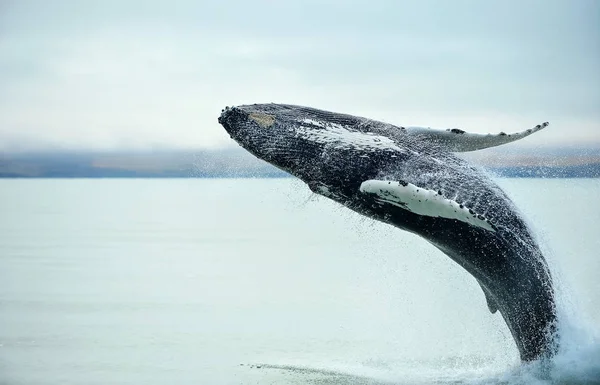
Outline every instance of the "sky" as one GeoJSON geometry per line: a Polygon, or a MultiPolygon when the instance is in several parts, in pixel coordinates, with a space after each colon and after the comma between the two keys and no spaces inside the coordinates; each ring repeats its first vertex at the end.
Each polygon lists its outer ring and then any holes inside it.
{"type": "Polygon", "coordinates": [[[298,104],[372,118],[398,125],[464,129],[471,132],[516,132],[549,120],[550,127],[522,141],[525,146],[580,146],[600,143],[600,0],[412,1],[318,1],[232,0],[226,1],[0,0],[0,150],[217,148],[235,145],[216,121],[222,108],[233,105],[270,102],[298,104]]]}

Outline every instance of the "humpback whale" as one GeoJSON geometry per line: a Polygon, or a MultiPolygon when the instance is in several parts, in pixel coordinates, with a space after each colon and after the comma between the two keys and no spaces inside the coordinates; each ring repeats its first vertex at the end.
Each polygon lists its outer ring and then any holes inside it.
{"type": "Polygon", "coordinates": [[[481,135],[457,129],[439,129],[397,126],[361,117],[325,111],[302,106],[278,104],[256,104],[225,108],[217,120],[238,144],[257,157],[304,181],[313,192],[333,200],[360,214],[418,235],[440,250],[470,273],[481,287],[490,312],[501,314],[511,332],[522,361],[532,361],[553,355],[557,349],[555,297],[549,267],[533,235],[512,201],[483,171],[458,156],[457,152],[474,151],[515,141],[541,130],[549,124],[544,123],[521,132],[481,135]]]}

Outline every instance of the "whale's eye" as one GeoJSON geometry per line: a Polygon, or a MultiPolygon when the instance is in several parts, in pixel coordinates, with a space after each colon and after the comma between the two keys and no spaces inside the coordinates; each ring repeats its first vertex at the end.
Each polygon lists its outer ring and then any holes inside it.
{"type": "Polygon", "coordinates": [[[264,128],[268,128],[272,126],[275,121],[275,117],[271,115],[260,113],[249,113],[249,118],[255,121],[260,127],[264,128]]]}

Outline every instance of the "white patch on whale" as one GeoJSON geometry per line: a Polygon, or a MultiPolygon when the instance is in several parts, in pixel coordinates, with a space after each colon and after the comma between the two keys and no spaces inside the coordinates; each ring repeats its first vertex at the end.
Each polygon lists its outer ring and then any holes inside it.
{"type": "Polygon", "coordinates": [[[371,133],[353,130],[338,123],[323,122],[306,118],[297,121],[301,124],[295,129],[298,134],[308,140],[325,144],[329,144],[341,149],[374,150],[381,150],[395,152],[406,152],[395,141],[387,137],[371,133]]]}
{"type": "Polygon", "coordinates": [[[489,222],[485,218],[453,200],[447,199],[435,191],[421,188],[415,185],[404,182],[377,180],[367,180],[362,183],[360,187],[360,192],[374,194],[378,202],[391,204],[416,214],[431,217],[437,217],[457,220],[494,232],[496,231],[489,222]]]}

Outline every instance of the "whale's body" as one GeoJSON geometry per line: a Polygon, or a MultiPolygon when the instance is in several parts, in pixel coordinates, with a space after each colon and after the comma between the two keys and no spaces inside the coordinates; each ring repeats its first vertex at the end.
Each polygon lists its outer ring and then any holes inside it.
{"type": "Polygon", "coordinates": [[[457,151],[470,151],[506,143],[528,135],[542,128],[547,124],[516,134],[481,135],[469,134],[457,129],[436,130],[414,127],[399,127],[369,119],[292,105],[264,104],[226,108],[218,120],[232,137],[249,152],[303,180],[316,193],[329,198],[361,214],[419,235],[438,248],[474,276],[482,288],[490,311],[501,313],[513,336],[522,360],[529,361],[552,354],[555,347],[555,331],[556,315],[552,279],[546,262],[533,236],[512,202],[500,188],[484,173],[453,153],[457,151]]]}

